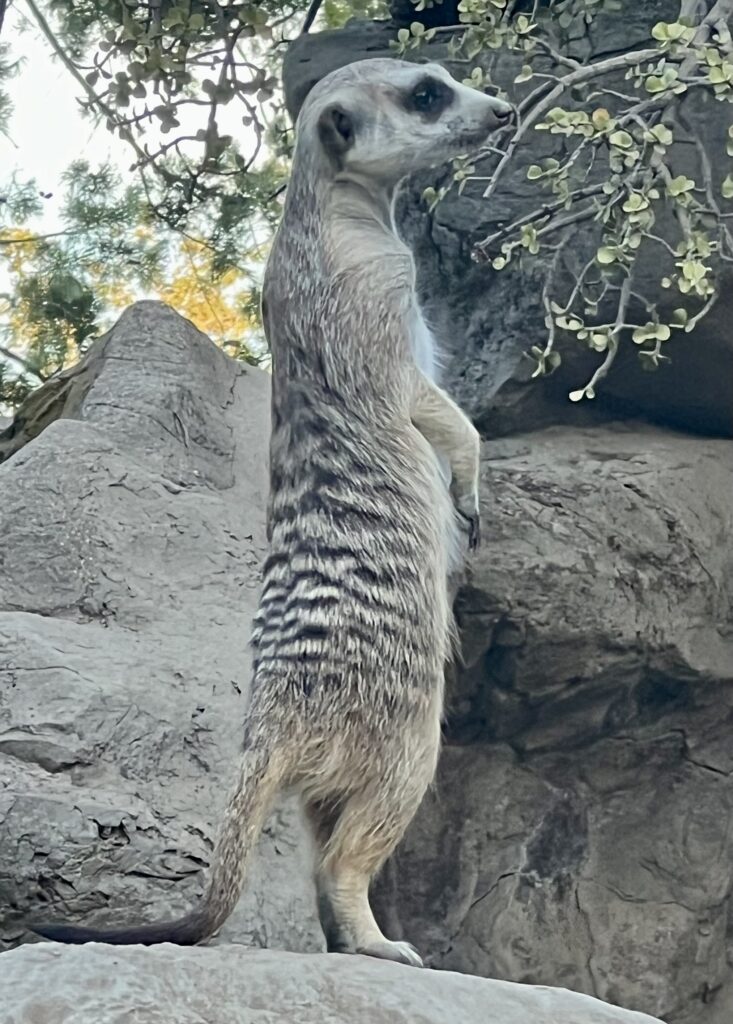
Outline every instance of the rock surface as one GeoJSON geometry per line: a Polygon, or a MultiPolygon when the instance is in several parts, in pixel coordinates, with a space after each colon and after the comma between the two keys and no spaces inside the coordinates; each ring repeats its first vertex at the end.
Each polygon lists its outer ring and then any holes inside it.
{"type": "Polygon", "coordinates": [[[581,431],[558,428],[485,445],[482,512],[486,539],[458,602],[466,665],[451,694],[447,738],[438,783],[377,890],[383,918],[432,954],[431,965],[494,977],[564,985],[674,1020],[706,1021],[704,1002],[729,978],[733,873],[733,553],[733,445],[728,441],[691,438],[636,424],[581,431]]]}
{"type": "MultiPolygon", "coordinates": [[[[733,955],[733,613],[733,444],[626,423],[585,430],[558,427],[485,445],[482,500],[486,539],[458,601],[466,666],[451,681],[445,749],[436,786],[376,889],[375,901],[388,934],[415,941],[433,966],[524,982],[566,985],[677,1024],[729,1024],[733,1005],[725,991],[733,955]]],[[[132,306],[111,333],[94,346],[79,374],[87,381],[54,406],[62,415],[0,465],[0,936],[7,947],[30,938],[24,924],[38,916],[110,923],[166,917],[192,905],[199,893],[238,749],[248,685],[247,639],[262,554],[269,378],[229,360],[187,322],[157,303],[132,306]]],[[[323,949],[310,878],[308,843],[293,808],[284,803],[267,827],[243,899],[219,939],[305,951],[323,949]]],[[[433,975],[399,974],[401,988],[433,975]]],[[[22,429],[33,438],[36,420],[29,413],[22,429]]]]}
{"type": "MultiPolygon", "coordinates": [[[[200,893],[218,819],[233,779],[248,688],[250,620],[257,600],[264,534],[270,379],[261,371],[235,363],[171,309],[154,302],[133,306],[106,337],[97,342],[75,377],[87,381],[56,407],[64,415],[0,466],[0,940],[7,945],[22,939],[28,914],[118,921],[157,918],[184,910],[200,893]]],[[[260,846],[247,896],[221,936],[294,949],[323,949],[309,877],[307,842],[292,810],[283,805],[260,846]]],[[[20,418],[31,437],[37,429],[26,408],[20,418]]],[[[49,407],[36,392],[31,411],[49,407]]]]}
{"type": "Polygon", "coordinates": [[[0,959],[0,993],[3,997],[3,1024],[117,1024],[123,1020],[143,1024],[295,1024],[344,1024],[367,1021],[371,1024],[553,1024],[655,1024],[652,1017],[605,1005],[589,997],[557,989],[533,987],[414,969],[361,957],[332,955],[308,956],[227,948],[186,950],[167,945],[149,951],[138,947],[115,949],[96,944],[73,948],[42,944],[4,954],[0,959]]]}

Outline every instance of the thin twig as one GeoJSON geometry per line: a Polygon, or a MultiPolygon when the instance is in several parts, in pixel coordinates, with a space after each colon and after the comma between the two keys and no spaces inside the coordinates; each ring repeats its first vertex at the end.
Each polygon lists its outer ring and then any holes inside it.
{"type": "Polygon", "coordinates": [[[31,244],[51,238],[53,238],[76,233],[72,229],[67,229],[40,235],[31,235],[19,238],[4,238],[0,237],[0,246],[9,246],[19,244],[31,244]]]}
{"type": "Polygon", "coordinates": [[[621,286],[619,300],[614,325],[609,336],[607,353],[603,361],[596,370],[583,390],[587,391],[595,388],[596,384],[606,376],[615,359],[618,348],[620,331],[625,327],[625,317],[631,294],[631,277],[627,276],[621,286]]]}
{"type": "Polygon", "coordinates": [[[24,370],[34,376],[43,383],[47,378],[30,363],[23,358],[0,344],[0,354],[20,365],[24,370]]]}
{"type": "Polygon", "coordinates": [[[517,128],[493,174],[492,179],[484,193],[484,198],[489,199],[495,190],[504,170],[512,158],[517,147],[529,130],[553,105],[565,91],[601,75],[659,57],[659,51],[655,48],[647,48],[600,61],[578,69],[568,74],[528,112],[517,128]]]}
{"type": "Polygon", "coordinates": [[[686,333],[691,332],[700,320],[702,320],[710,311],[718,299],[719,297],[718,292],[713,292],[701,309],[692,317],[686,322],[684,329],[686,333]]]}
{"type": "Polygon", "coordinates": [[[322,0],[312,0],[305,17],[300,35],[308,33],[313,24],[322,4],[322,0]]]}
{"type": "MultiPolygon", "coordinates": [[[[36,4],[34,0],[24,0],[38,26],[56,55],[88,96],[92,105],[98,108],[112,123],[116,124],[118,119],[116,111],[105,102],[92,88],[69,57],[57,39],[48,22],[36,4]]],[[[145,153],[129,132],[125,132],[125,138],[133,148],[140,159],[145,159],[145,153]]]]}
{"type": "Polygon", "coordinates": [[[553,203],[549,203],[526,214],[505,227],[499,229],[480,243],[480,248],[490,248],[518,230],[525,225],[544,218],[550,217],[556,212],[566,207],[569,198],[573,201],[585,199],[602,193],[604,187],[600,184],[576,190],[564,198],[553,203]]]}

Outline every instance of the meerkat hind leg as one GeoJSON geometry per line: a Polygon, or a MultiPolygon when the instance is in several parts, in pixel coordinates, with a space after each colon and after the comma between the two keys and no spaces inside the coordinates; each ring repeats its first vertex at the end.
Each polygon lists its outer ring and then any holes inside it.
{"type": "Polygon", "coordinates": [[[379,813],[381,800],[360,795],[349,798],[339,812],[320,804],[307,804],[307,812],[319,851],[320,861],[316,876],[319,915],[329,951],[360,954],[391,960],[411,966],[422,967],[423,961],[415,948],[408,942],[387,939],[376,922],[369,901],[369,888],[371,880],[397,844],[414,810],[410,810],[408,820],[375,822],[375,812],[379,813]]]}

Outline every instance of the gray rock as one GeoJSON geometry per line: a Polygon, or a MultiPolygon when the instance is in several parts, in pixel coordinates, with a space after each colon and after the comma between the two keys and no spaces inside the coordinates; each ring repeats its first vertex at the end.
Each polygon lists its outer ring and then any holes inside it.
{"type": "Polygon", "coordinates": [[[533,987],[414,969],[361,957],[299,955],[237,949],[183,949],[166,945],[152,950],[135,947],[116,949],[96,944],[73,948],[41,944],[3,954],[0,960],[3,1024],[117,1024],[125,1019],[140,1024],[214,1024],[348,1024],[367,1021],[371,1024],[443,1024],[457,1020],[465,1024],[618,1024],[655,1024],[651,1017],[610,1006],[588,997],[558,989],[533,987]]]}
{"type": "MultiPolygon", "coordinates": [[[[268,375],[232,361],[187,322],[162,304],[140,303],[126,312],[113,330],[95,345],[76,377],[90,377],[60,418],[0,467],[0,938],[7,946],[24,938],[28,916],[118,922],[161,918],[185,910],[200,894],[219,818],[234,774],[249,683],[248,627],[257,600],[264,536],[269,395],[268,375]]],[[[223,938],[298,949],[323,949],[309,876],[308,843],[291,807],[281,805],[262,839],[245,899],[222,933],[223,938]]]]}
{"type": "Polygon", "coordinates": [[[519,981],[561,984],[674,1021],[707,1022],[713,995],[731,977],[733,858],[733,555],[733,444],[724,440],[703,440],[633,425],[584,431],[558,428],[485,445],[482,500],[486,539],[458,602],[466,665],[451,693],[446,743],[437,784],[377,889],[381,919],[431,954],[430,965],[519,981]]]}
{"type": "MultiPolygon", "coordinates": [[[[522,268],[513,264],[501,272],[470,262],[472,244],[539,203],[536,187],[525,178],[528,165],[558,153],[557,137],[534,132],[530,143],[520,148],[505,181],[488,203],[483,199],[480,185],[469,185],[460,197],[453,192],[429,215],[421,198],[423,187],[443,180],[439,174],[415,182],[405,192],[399,211],[400,226],[417,255],[419,285],[426,312],[447,355],[445,384],[488,438],[556,424],[598,423],[632,415],[649,421],[718,436],[733,436],[733,339],[728,328],[733,312],[733,273],[722,277],[718,304],[690,335],[677,333],[664,349],[671,361],[654,374],[643,373],[632,344],[627,344],[594,402],[577,407],[567,399],[570,391],[586,383],[599,360],[569,336],[559,340],[564,365],[548,379],[530,381],[533,364],[525,354],[546,337],[541,296],[544,273],[554,249],[522,268]]],[[[352,21],[340,30],[301,36],[290,45],[284,64],[284,87],[289,111],[295,115],[312,85],[334,69],[357,60],[394,54],[388,44],[397,37],[395,23],[352,21]]],[[[621,12],[597,16],[590,31],[574,38],[569,52],[581,61],[649,45],[651,27],[658,21],[675,21],[680,6],[672,0],[624,0],[621,12]]],[[[730,120],[728,106],[699,91],[684,101],[684,112],[704,139],[716,183],[730,170],[723,143],[730,120]]],[[[560,271],[566,279],[586,262],[597,246],[597,236],[587,222],[579,227],[568,248],[560,271]]],[[[635,285],[668,314],[681,298],[660,289],[657,253],[640,268],[635,285]]],[[[494,81],[507,89],[511,98],[520,95],[512,82],[523,59],[504,53],[489,54],[485,61],[494,81]]],[[[450,61],[445,32],[426,47],[425,55],[443,62],[460,80],[467,66],[450,61]]],[[[673,146],[671,159],[678,174],[691,169],[690,144],[673,146]]],[[[398,0],[391,8],[399,21],[406,17],[405,5],[398,0]]],[[[442,18],[437,8],[420,16],[442,18]]]]}
{"type": "MultiPolygon", "coordinates": [[[[589,429],[554,428],[485,445],[482,499],[486,539],[458,599],[465,665],[451,680],[445,750],[436,782],[398,854],[376,886],[375,902],[388,935],[414,940],[434,966],[519,982],[563,985],[656,1015],[671,1024],[728,1024],[733,1006],[733,829],[733,555],[733,446],[726,440],[703,439],[632,423],[589,429]]],[[[248,684],[247,638],[263,553],[268,377],[227,358],[187,322],[157,303],[133,306],[49,403],[37,396],[0,471],[0,932],[5,946],[28,940],[27,921],[41,917],[111,924],[171,916],[191,906],[200,894],[217,824],[238,752],[248,684]]],[[[314,909],[307,838],[292,807],[284,803],[273,817],[255,858],[243,899],[218,939],[305,951],[324,948],[314,909]]],[[[128,972],[158,990],[161,958],[173,957],[181,976],[199,962],[226,973],[222,993],[237,992],[231,949],[212,952],[155,951],[128,972]]],[[[331,972],[399,969],[311,957],[316,1007],[334,987],[331,972]]],[[[433,1019],[409,986],[433,986],[433,974],[396,974],[410,1020],[433,1019]]],[[[62,964],[127,963],[128,952],[86,951],[62,964]]],[[[287,977],[300,978],[297,959],[260,960],[287,977]]],[[[490,1007],[508,988],[475,989],[490,1007]]],[[[47,947],[12,957],[51,956],[47,947]]]]}

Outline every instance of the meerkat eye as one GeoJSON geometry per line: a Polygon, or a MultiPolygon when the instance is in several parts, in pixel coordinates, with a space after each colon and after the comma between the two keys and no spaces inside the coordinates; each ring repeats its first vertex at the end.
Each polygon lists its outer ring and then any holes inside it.
{"type": "Polygon", "coordinates": [[[453,99],[453,91],[446,83],[434,78],[424,78],[414,87],[407,98],[407,108],[419,113],[437,116],[450,105],[453,99]]]}

